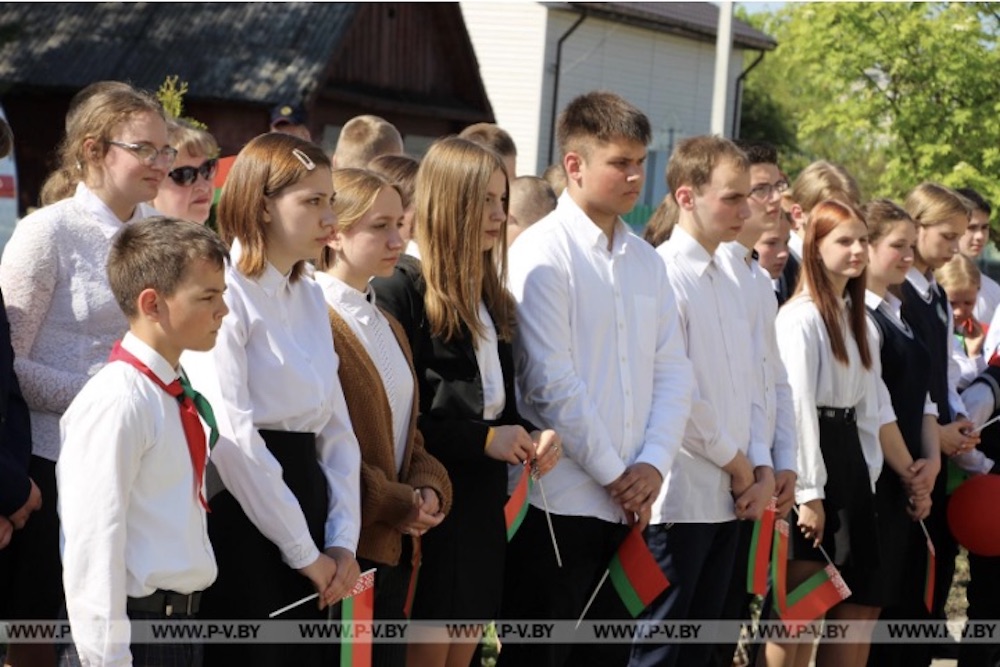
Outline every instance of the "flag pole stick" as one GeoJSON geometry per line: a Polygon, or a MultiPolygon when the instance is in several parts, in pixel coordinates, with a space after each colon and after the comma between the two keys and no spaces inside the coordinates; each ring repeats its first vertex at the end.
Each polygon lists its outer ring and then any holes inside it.
{"type": "Polygon", "coordinates": [[[604,574],[592,594],[578,620],[574,629],[578,629],[587,612],[593,603],[597,595],[610,573],[610,569],[606,569],[604,574]]]}
{"type": "Polygon", "coordinates": [[[283,613],[301,605],[311,600],[318,598],[319,594],[317,592],[310,595],[270,613],[268,617],[273,618],[283,613]]]}
{"type": "Polygon", "coordinates": [[[546,496],[540,476],[537,481],[542,498],[546,518],[553,546],[558,567],[562,569],[562,563],[559,549],[557,543],[551,518],[546,496]]]}

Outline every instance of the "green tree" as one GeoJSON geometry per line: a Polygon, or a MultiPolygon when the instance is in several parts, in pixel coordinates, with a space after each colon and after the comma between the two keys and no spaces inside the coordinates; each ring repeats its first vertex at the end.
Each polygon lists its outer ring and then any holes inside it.
{"type": "Polygon", "coordinates": [[[810,160],[822,158],[841,163],[856,176],[866,196],[900,197],[921,180],[935,180],[951,186],[972,186],[993,202],[1000,203],[1000,182],[992,176],[1000,163],[1000,88],[997,26],[1000,7],[997,3],[789,3],[776,13],[754,16],[755,23],[778,40],[778,46],[748,78],[747,90],[768,99],[793,128],[799,155],[790,156],[792,173],[810,160]]]}

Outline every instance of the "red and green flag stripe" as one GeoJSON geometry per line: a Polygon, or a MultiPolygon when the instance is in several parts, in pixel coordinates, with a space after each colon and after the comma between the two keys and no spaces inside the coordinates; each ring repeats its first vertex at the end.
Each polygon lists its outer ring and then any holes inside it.
{"type": "Polygon", "coordinates": [[[766,594],[768,582],[768,570],[772,548],[776,517],[776,500],[772,498],[761,519],[754,523],[749,552],[747,579],[747,589],[749,593],[762,596],[766,594]]]}
{"type": "Polygon", "coordinates": [[[528,500],[533,481],[530,471],[530,464],[527,460],[522,466],[521,475],[515,489],[504,507],[507,541],[511,540],[521,525],[527,512],[528,506],[528,500]]]}
{"type": "Polygon", "coordinates": [[[635,526],[628,534],[613,558],[608,568],[612,583],[633,618],[637,616],[671,585],[648,548],[640,530],[635,526]]]}
{"type": "Polygon", "coordinates": [[[774,581],[774,592],[777,610],[783,621],[809,622],[820,618],[831,608],[851,595],[851,591],[834,565],[830,564],[807,579],[791,591],[787,591],[787,563],[789,527],[787,521],[779,520],[776,524],[775,537],[772,552],[772,574],[774,581]]]}
{"type": "MultiPolygon", "coordinates": [[[[373,621],[375,569],[371,569],[361,574],[356,584],[341,603],[342,614],[341,619],[344,624],[358,624],[370,626],[373,621]]],[[[355,636],[351,639],[353,633],[347,630],[341,643],[340,662],[340,667],[372,667],[372,652],[371,633],[365,633],[365,639],[360,639],[355,636]]]]}
{"type": "Polygon", "coordinates": [[[933,608],[935,582],[936,560],[936,555],[934,545],[928,536],[926,543],[928,552],[924,588],[924,603],[928,612],[931,613],[933,608]]]}

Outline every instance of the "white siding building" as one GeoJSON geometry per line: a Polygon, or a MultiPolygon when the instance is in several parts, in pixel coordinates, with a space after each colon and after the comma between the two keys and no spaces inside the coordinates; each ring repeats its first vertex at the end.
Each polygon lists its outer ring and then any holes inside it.
{"type": "MultiPolygon", "coordinates": [[[[561,157],[551,138],[554,123],[553,96],[557,83],[556,113],[577,95],[596,89],[617,92],[648,114],[653,129],[647,186],[640,204],[654,208],[666,192],[664,169],[674,143],[684,137],[708,133],[710,129],[718,7],[710,3],[573,3],[491,2],[474,0],[460,4],[498,124],[511,134],[518,147],[518,174],[538,174],[561,157]]],[[[731,137],[739,77],[758,55],[777,46],[771,38],[734,18],[726,118],[726,135],[731,137]]]]}

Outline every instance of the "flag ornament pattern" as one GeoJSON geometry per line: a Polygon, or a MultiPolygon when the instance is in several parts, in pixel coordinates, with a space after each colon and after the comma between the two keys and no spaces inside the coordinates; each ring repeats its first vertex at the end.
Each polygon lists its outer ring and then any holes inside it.
{"type": "Polygon", "coordinates": [[[613,585],[633,618],[637,617],[647,607],[665,590],[669,587],[670,583],[660,568],[648,547],[639,528],[634,526],[618,549],[608,568],[613,585]]]}

